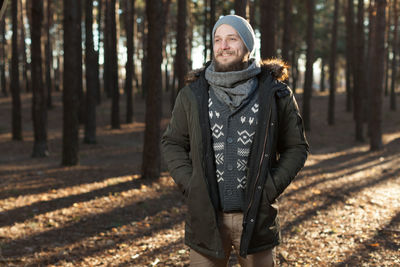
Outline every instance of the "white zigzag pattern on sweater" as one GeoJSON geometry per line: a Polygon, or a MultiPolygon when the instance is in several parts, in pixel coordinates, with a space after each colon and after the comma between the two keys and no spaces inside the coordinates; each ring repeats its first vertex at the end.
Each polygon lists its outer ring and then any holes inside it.
{"type": "Polygon", "coordinates": [[[237,131],[237,132],[239,136],[238,140],[237,138],[238,143],[239,141],[242,142],[243,145],[247,145],[250,141],[250,143],[252,142],[252,138],[251,138],[254,134],[256,132],[251,133],[251,134],[246,131],[248,130],[245,130],[241,132],[239,131],[237,131]]]}

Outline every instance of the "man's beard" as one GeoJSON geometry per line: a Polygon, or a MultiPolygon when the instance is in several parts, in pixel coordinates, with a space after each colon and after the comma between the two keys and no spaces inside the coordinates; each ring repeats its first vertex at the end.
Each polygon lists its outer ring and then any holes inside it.
{"type": "MultiPolygon", "coordinates": [[[[247,55],[244,56],[244,57],[227,64],[222,64],[217,61],[215,56],[213,53],[214,68],[216,72],[224,72],[239,71],[244,69],[248,67],[247,55]]],[[[224,52],[219,52],[219,54],[222,53],[224,52]]],[[[225,51],[224,51],[225,53],[227,52],[225,51]]]]}

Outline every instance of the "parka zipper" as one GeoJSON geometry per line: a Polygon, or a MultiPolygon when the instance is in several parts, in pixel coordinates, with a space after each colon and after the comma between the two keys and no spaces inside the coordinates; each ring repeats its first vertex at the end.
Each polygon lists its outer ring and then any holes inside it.
{"type": "MultiPolygon", "coordinates": [[[[254,200],[254,196],[257,186],[257,184],[261,171],[263,160],[265,156],[266,145],[268,136],[269,129],[271,118],[272,108],[272,104],[270,104],[270,105],[267,124],[266,129],[263,146],[263,150],[261,156],[257,174],[256,178],[252,192],[250,202],[247,208],[245,215],[243,219],[243,233],[241,234],[244,234],[246,230],[247,219],[249,212],[254,200]]],[[[241,251],[240,256],[245,257],[247,249],[248,249],[248,244],[249,240],[242,240],[246,242],[245,244],[246,250],[246,251],[241,251]]],[[[251,218],[252,221],[255,218],[251,218]]],[[[242,250],[242,245],[240,249],[242,250]]]]}
{"type": "Polygon", "coordinates": [[[268,117],[268,120],[265,134],[263,146],[263,151],[261,156],[257,174],[252,193],[250,200],[251,200],[248,207],[247,206],[246,214],[246,218],[253,203],[255,191],[256,191],[257,184],[261,171],[262,165],[265,155],[266,146],[268,135],[271,118],[272,109],[272,105],[270,105],[268,117]]]}

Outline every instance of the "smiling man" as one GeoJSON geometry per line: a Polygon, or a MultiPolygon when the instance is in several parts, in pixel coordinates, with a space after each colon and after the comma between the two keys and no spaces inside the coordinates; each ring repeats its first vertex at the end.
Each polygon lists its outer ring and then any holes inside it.
{"type": "Polygon", "coordinates": [[[308,152],[308,145],[304,135],[302,122],[296,101],[290,89],[281,81],[287,78],[287,66],[278,60],[257,61],[251,57],[254,51],[255,39],[253,29],[245,19],[234,15],[220,17],[213,29],[213,59],[202,69],[192,73],[189,84],[180,91],[177,97],[170,122],[162,138],[163,153],[171,175],[185,196],[188,209],[185,227],[185,242],[190,248],[190,266],[226,266],[232,250],[236,252],[240,266],[274,266],[274,248],[279,242],[279,225],[277,221],[276,199],[286,188],[304,165],[308,152]]]}

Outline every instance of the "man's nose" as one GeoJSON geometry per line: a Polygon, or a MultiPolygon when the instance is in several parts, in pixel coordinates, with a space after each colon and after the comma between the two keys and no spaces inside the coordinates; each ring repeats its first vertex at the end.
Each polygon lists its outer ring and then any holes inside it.
{"type": "Polygon", "coordinates": [[[228,49],[229,47],[229,45],[227,41],[226,40],[222,40],[221,43],[221,48],[224,49],[228,49]]]}

